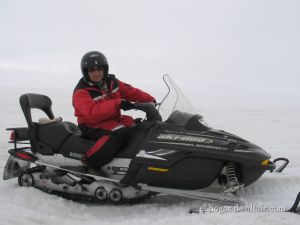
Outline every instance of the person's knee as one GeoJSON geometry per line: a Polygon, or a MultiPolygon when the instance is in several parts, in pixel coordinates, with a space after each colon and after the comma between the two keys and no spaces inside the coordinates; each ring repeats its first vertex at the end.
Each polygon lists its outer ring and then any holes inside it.
{"type": "Polygon", "coordinates": [[[118,155],[118,154],[122,149],[124,145],[125,139],[126,141],[125,136],[121,135],[122,136],[117,136],[111,135],[106,143],[100,148],[93,152],[93,154],[87,155],[89,156],[85,158],[85,161],[88,167],[98,167],[108,163],[110,161],[115,157],[118,155]]]}

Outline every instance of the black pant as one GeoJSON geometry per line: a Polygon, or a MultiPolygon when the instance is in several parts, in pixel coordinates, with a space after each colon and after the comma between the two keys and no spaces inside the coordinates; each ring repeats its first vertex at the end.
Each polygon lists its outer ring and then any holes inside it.
{"type": "Polygon", "coordinates": [[[96,141],[95,145],[85,153],[84,160],[88,167],[94,168],[98,168],[106,164],[112,160],[120,151],[124,147],[129,136],[131,132],[130,131],[135,128],[122,128],[117,130],[113,132],[100,129],[90,128],[83,125],[79,125],[79,127],[82,131],[82,136],[85,138],[96,141]]]}

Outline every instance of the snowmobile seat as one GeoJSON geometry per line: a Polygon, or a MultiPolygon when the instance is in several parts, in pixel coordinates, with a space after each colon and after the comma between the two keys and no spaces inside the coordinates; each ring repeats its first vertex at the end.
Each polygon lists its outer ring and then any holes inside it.
{"type": "MultiPolygon", "coordinates": [[[[36,127],[36,133],[37,141],[41,143],[43,145],[45,145],[53,149],[53,152],[56,153],[59,151],[59,148],[65,140],[66,140],[73,134],[77,133],[81,133],[77,126],[74,124],[70,122],[56,122],[52,123],[46,124],[41,124],[37,123],[35,127],[36,127]]],[[[38,146],[41,147],[41,145],[38,146]]]]}
{"type": "Polygon", "coordinates": [[[95,144],[95,141],[88,140],[81,137],[81,132],[78,127],[78,126],[71,122],[59,122],[47,124],[37,124],[37,134],[39,145],[39,151],[41,151],[41,146],[47,147],[51,148],[53,153],[59,153],[69,157],[71,151],[73,153],[70,155],[83,154],[90,148],[95,144]]]}
{"type": "Polygon", "coordinates": [[[19,99],[22,110],[28,125],[29,133],[29,137],[33,153],[34,152],[38,152],[47,155],[51,155],[55,153],[59,153],[63,152],[64,155],[69,155],[70,151],[76,151],[75,153],[81,154],[90,148],[94,143],[94,141],[86,140],[81,137],[81,132],[78,127],[74,123],[56,120],[52,111],[52,103],[51,99],[47,96],[39,94],[29,93],[27,94],[23,94],[19,99]],[[52,122],[43,124],[34,122],[33,123],[31,111],[33,109],[39,109],[45,113],[52,122]]]}
{"type": "Polygon", "coordinates": [[[62,122],[57,122],[46,124],[37,124],[36,129],[37,133],[38,145],[38,152],[46,154],[48,153],[52,154],[57,153],[62,154],[66,157],[70,157],[74,156],[78,158],[79,155],[82,155],[90,148],[95,144],[95,141],[85,139],[85,138],[81,137],[81,132],[77,125],[71,122],[64,121],[62,122]],[[49,149],[46,151],[44,150],[49,149]]]}

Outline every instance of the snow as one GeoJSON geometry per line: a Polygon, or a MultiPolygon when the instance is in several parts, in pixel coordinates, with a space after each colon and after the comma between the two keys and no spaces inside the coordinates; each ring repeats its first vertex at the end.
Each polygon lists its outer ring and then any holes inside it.
{"type": "MultiPolygon", "coordinates": [[[[201,102],[197,102],[196,106],[201,106],[201,113],[212,127],[222,129],[238,135],[263,147],[275,158],[280,156],[289,158],[291,162],[287,169],[281,174],[264,174],[262,178],[252,185],[244,189],[238,196],[247,204],[243,207],[230,209],[215,204],[171,196],[157,196],[143,202],[131,205],[93,204],[80,203],[58,197],[54,195],[49,195],[36,189],[19,187],[16,179],[5,181],[0,180],[0,211],[1,217],[0,224],[60,224],[66,225],[87,224],[171,224],[242,224],[281,224],[298,224],[297,220],[300,216],[282,211],[290,208],[300,188],[300,178],[299,174],[300,164],[300,142],[298,137],[300,125],[298,118],[300,110],[295,106],[291,105],[281,110],[272,110],[272,103],[266,103],[264,108],[252,106],[247,109],[236,109],[239,104],[237,101],[226,108],[218,107],[218,104],[211,105],[201,102]],[[207,211],[197,214],[188,214],[189,208],[198,207],[207,211]]],[[[1,118],[0,128],[3,134],[5,127],[25,126],[25,122],[18,103],[18,98],[21,93],[26,92],[26,88],[18,88],[10,89],[3,87],[0,91],[1,118]]],[[[53,99],[53,111],[57,116],[61,116],[66,120],[74,122],[73,111],[70,100],[71,90],[65,89],[38,89],[32,88],[32,92],[45,93],[53,99]]],[[[5,132],[0,141],[1,151],[0,155],[1,175],[8,156],[7,150],[11,147],[7,142],[10,132],[5,132]]],[[[241,104],[244,99],[240,99],[241,104]]]]}
{"type": "Polygon", "coordinates": [[[63,224],[67,225],[86,224],[173,224],[223,224],[238,225],[267,224],[299,224],[299,216],[283,212],[270,212],[272,207],[289,208],[300,189],[300,119],[300,69],[299,65],[300,53],[300,24],[299,1],[291,0],[234,0],[222,1],[190,0],[186,1],[176,0],[125,0],[104,1],[98,0],[80,1],[68,0],[28,1],[0,0],[0,25],[1,29],[0,44],[0,131],[0,177],[8,156],[7,150],[13,146],[8,145],[9,134],[4,128],[26,126],[18,101],[19,96],[24,93],[39,93],[49,95],[53,101],[53,111],[56,116],[62,116],[64,120],[75,122],[71,101],[72,90],[81,76],[79,69],[80,57],[89,50],[101,50],[108,58],[111,72],[116,74],[119,79],[149,92],[160,101],[166,91],[160,79],[163,73],[169,73],[174,80],[212,127],[230,132],[251,141],[267,150],[274,158],[282,156],[291,159],[288,168],[281,174],[264,174],[262,178],[241,192],[240,196],[251,209],[262,208],[245,212],[222,212],[223,208],[216,208],[215,212],[209,212],[191,215],[186,212],[192,207],[218,207],[206,203],[177,197],[159,196],[135,205],[99,205],[81,204],[44,193],[38,190],[18,187],[16,180],[0,181],[0,225],[31,224],[63,224]]]}

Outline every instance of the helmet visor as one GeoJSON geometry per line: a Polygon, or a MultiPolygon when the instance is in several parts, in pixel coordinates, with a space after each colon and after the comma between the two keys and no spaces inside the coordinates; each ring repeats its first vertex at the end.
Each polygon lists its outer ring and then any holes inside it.
{"type": "Polygon", "coordinates": [[[104,66],[98,66],[94,67],[91,67],[87,68],[87,71],[91,73],[92,72],[99,71],[103,71],[104,70],[104,66]]]}

